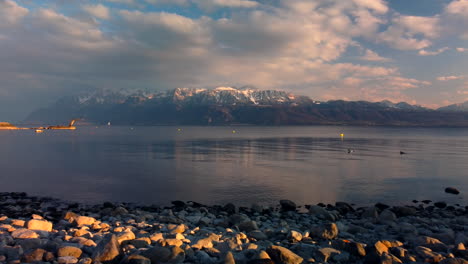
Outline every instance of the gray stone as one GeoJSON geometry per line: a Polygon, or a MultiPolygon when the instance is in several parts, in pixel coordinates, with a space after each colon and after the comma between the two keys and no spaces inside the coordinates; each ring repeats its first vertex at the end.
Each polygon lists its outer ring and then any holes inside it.
{"type": "Polygon", "coordinates": [[[167,248],[156,246],[158,247],[154,247],[142,252],[142,255],[147,258],[151,260],[151,263],[161,263],[168,262],[171,256],[171,251],[167,248]]]}
{"type": "Polygon", "coordinates": [[[243,231],[248,232],[255,230],[258,230],[258,227],[256,222],[254,221],[246,221],[248,222],[244,222],[238,225],[239,229],[239,230],[243,231]]]}
{"type": "Polygon", "coordinates": [[[255,230],[253,231],[252,231],[247,234],[249,238],[253,238],[257,240],[267,240],[268,238],[268,236],[261,231],[259,230],[255,230]]]}
{"type": "Polygon", "coordinates": [[[391,210],[387,209],[384,209],[380,214],[378,218],[378,222],[383,224],[387,224],[395,222],[397,219],[396,215],[391,210]]]}
{"type": "Polygon", "coordinates": [[[52,231],[53,224],[50,222],[45,220],[31,219],[33,220],[29,220],[26,225],[28,229],[33,230],[40,230],[50,232],[52,231]]]}
{"type": "Polygon", "coordinates": [[[232,252],[229,251],[229,253],[228,251],[224,259],[224,264],[235,264],[236,262],[232,253],[232,252]]]}
{"type": "Polygon", "coordinates": [[[38,248],[36,249],[32,249],[25,252],[21,258],[21,261],[27,263],[42,261],[43,259],[43,257],[46,252],[46,250],[38,248]]]}
{"type": "Polygon", "coordinates": [[[98,261],[104,263],[111,263],[119,261],[119,255],[121,254],[119,244],[115,235],[113,234],[109,234],[100,241],[95,249],[92,258],[94,262],[98,261]]]}
{"type": "Polygon", "coordinates": [[[310,235],[311,237],[320,238],[324,239],[331,240],[337,237],[339,232],[337,225],[334,223],[328,223],[330,224],[325,224],[320,226],[312,227],[310,231],[310,235]]]}
{"type": "Polygon", "coordinates": [[[275,246],[273,245],[266,250],[268,254],[275,263],[288,264],[299,264],[303,262],[303,258],[299,256],[290,250],[280,246],[275,246]]]}
{"type": "Polygon", "coordinates": [[[459,190],[453,187],[447,187],[446,189],[445,187],[445,192],[448,193],[457,195],[461,192],[459,190]]]}
{"type": "Polygon", "coordinates": [[[287,200],[280,200],[281,210],[286,211],[295,211],[297,206],[296,205],[293,201],[287,200]]]}
{"type": "Polygon", "coordinates": [[[59,264],[73,264],[78,263],[78,259],[76,257],[70,256],[66,256],[62,257],[58,257],[57,261],[58,261],[59,264]]]}
{"type": "Polygon", "coordinates": [[[294,230],[290,230],[289,235],[288,233],[288,238],[293,241],[301,241],[302,239],[302,235],[301,233],[294,230]]]}
{"type": "Polygon", "coordinates": [[[23,228],[19,228],[21,229],[17,229],[11,233],[11,236],[16,239],[31,239],[38,238],[39,236],[37,233],[31,230],[23,228]]]}
{"type": "Polygon", "coordinates": [[[79,248],[71,246],[63,246],[65,247],[60,247],[57,252],[57,255],[58,257],[71,256],[78,258],[81,256],[82,252],[83,251],[79,248]]]}
{"type": "Polygon", "coordinates": [[[341,252],[340,251],[333,248],[329,248],[327,247],[325,248],[320,248],[317,253],[317,259],[326,262],[328,262],[329,258],[333,256],[332,255],[336,254],[341,254],[341,252]]]}
{"type": "Polygon", "coordinates": [[[464,259],[460,258],[447,258],[439,262],[439,264],[468,264],[468,261],[464,259]]]}

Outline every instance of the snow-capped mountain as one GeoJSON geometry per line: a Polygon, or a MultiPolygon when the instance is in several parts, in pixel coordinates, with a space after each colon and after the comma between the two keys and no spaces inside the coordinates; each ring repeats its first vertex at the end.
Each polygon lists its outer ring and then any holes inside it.
{"type": "Polygon", "coordinates": [[[148,100],[170,102],[183,105],[193,104],[200,105],[257,105],[276,105],[281,104],[294,105],[312,102],[310,98],[303,96],[296,96],[290,93],[284,91],[270,90],[258,90],[250,88],[243,88],[239,89],[231,87],[218,87],[213,89],[187,88],[178,88],[164,92],[158,92],[138,91],[130,93],[126,92],[98,91],[93,93],[77,96],[74,100],[80,104],[97,104],[120,103],[131,102],[135,103],[149,101],[148,100]]]}
{"type": "Polygon", "coordinates": [[[63,98],[53,105],[34,112],[24,121],[37,122],[62,123],[74,118],[78,118],[96,124],[106,124],[110,122],[116,125],[166,125],[170,124],[185,125],[215,125],[238,124],[273,125],[347,124],[352,125],[377,125],[460,126],[468,126],[468,112],[448,112],[432,110],[403,102],[395,103],[388,101],[377,102],[357,101],[345,101],[341,100],[322,102],[315,101],[305,96],[298,96],[284,91],[270,90],[260,90],[249,88],[218,87],[213,89],[189,88],[177,88],[172,90],[155,92],[149,91],[100,91],[63,98]]]}

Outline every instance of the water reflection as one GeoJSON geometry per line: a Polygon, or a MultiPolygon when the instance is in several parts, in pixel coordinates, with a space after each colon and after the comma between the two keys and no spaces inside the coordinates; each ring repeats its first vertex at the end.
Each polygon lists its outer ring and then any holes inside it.
{"type": "Polygon", "coordinates": [[[464,174],[467,170],[468,144],[463,131],[432,129],[355,128],[346,127],[346,138],[342,141],[337,135],[345,128],[329,127],[246,127],[236,128],[237,133],[233,136],[229,127],[205,128],[188,127],[179,132],[173,127],[137,128],[133,130],[124,127],[99,129],[90,128],[78,130],[71,133],[45,133],[41,136],[25,133],[0,133],[0,155],[8,158],[0,160],[2,185],[0,191],[25,191],[32,194],[53,196],[74,200],[94,202],[109,200],[141,202],[162,204],[174,200],[196,200],[207,204],[231,202],[249,206],[252,202],[273,203],[280,199],[290,199],[302,204],[342,200],[363,204],[380,201],[392,203],[407,202],[413,199],[434,199],[460,201],[468,191],[468,181],[464,174]],[[449,196],[443,192],[443,188],[452,184],[463,191],[461,196],[449,196]],[[402,150],[409,154],[401,156],[398,152],[402,150]],[[353,149],[354,153],[348,153],[347,149],[353,149]]]}

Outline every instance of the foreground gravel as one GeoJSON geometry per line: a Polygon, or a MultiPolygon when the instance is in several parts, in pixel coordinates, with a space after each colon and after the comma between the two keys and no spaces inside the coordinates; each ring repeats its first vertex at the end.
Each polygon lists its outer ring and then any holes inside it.
{"type": "Polygon", "coordinates": [[[296,206],[293,201],[281,200],[277,207],[267,207],[255,204],[250,207],[237,207],[231,204],[220,206],[207,206],[193,202],[174,201],[170,207],[147,206],[107,203],[96,205],[78,204],[50,198],[28,196],[24,193],[0,193],[0,263],[59,263],[63,264],[120,263],[142,264],[159,263],[237,263],[256,264],[279,263],[291,264],[308,263],[458,263],[468,263],[468,252],[465,247],[468,242],[468,208],[458,205],[448,205],[442,202],[416,201],[407,206],[390,206],[383,204],[359,208],[344,202],[338,202],[334,205],[296,206]]]}

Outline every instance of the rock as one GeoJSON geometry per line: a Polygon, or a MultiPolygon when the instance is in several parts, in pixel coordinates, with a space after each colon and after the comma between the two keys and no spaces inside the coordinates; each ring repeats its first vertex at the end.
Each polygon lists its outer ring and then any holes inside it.
{"type": "Polygon", "coordinates": [[[451,187],[447,187],[446,189],[445,187],[445,192],[448,193],[458,195],[460,193],[459,190],[455,189],[457,188],[451,187]]]}
{"type": "Polygon", "coordinates": [[[298,242],[302,240],[302,235],[301,233],[294,230],[290,230],[289,235],[288,233],[288,238],[293,241],[297,241],[298,242]]]}
{"type": "Polygon", "coordinates": [[[229,251],[229,253],[228,251],[224,259],[224,264],[234,264],[236,263],[233,255],[232,252],[229,251]]]}
{"type": "Polygon", "coordinates": [[[165,241],[167,246],[175,246],[179,247],[183,245],[183,241],[182,241],[178,239],[166,239],[165,241]]]}
{"type": "Polygon", "coordinates": [[[115,208],[112,213],[113,216],[116,216],[128,214],[128,210],[121,206],[120,206],[116,208],[115,208]]]}
{"type": "Polygon", "coordinates": [[[361,216],[363,218],[368,218],[377,219],[378,215],[378,211],[376,207],[370,207],[365,209],[361,216]]]}
{"type": "Polygon", "coordinates": [[[173,224],[169,224],[167,227],[169,231],[170,234],[180,234],[184,233],[186,229],[184,224],[177,225],[173,224]]]}
{"type": "Polygon", "coordinates": [[[339,232],[337,225],[334,223],[331,223],[320,226],[313,227],[310,231],[310,235],[311,237],[320,238],[324,239],[331,240],[337,237],[339,232]]]}
{"type": "Polygon", "coordinates": [[[383,254],[384,253],[388,253],[388,248],[385,244],[380,241],[377,241],[374,245],[376,251],[379,256],[382,256],[383,254]]]}
{"type": "Polygon", "coordinates": [[[130,230],[126,230],[126,231],[116,234],[116,237],[119,244],[121,244],[123,241],[132,240],[136,238],[135,234],[131,231],[130,230]]]}
{"type": "Polygon", "coordinates": [[[268,247],[267,252],[268,254],[275,263],[290,264],[299,264],[303,262],[303,258],[297,255],[288,249],[285,248],[280,246],[273,246],[275,245],[268,247]]]}
{"type": "Polygon", "coordinates": [[[185,251],[179,247],[172,247],[171,250],[171,254],[169,258],[168,263],[175,264],[183,263],[185,259],[186,255],[185,251]]]}
{"type": "Polygon", "coordinates": [[[78,262],[78,259],[72,256],[66,256],[64,257],[58,257],[57,261],[58,261],[59,264],[74,264],[78,262]]]}
{"type": "Polygon", "coordinates": [[[154,247],[142,252],[142,255],[147,258],[151,260],[151,263],[163,263],[168,262],[171,256],[171,251],[167,248],[156,246],[158,247],[154,247]]]}
{"type": "Polygon", "coordinates": [[[435,252],[432,252],[432,250],[428,248],[420,246],[419,246],[415,248],[416,253],[424,259],[424,262],[435,263],[436,263],[440,262],[443,258],[444,257],[440,254],[435,252]]]}
{"type": "Polygon", "coordinates": [[[293,201],[287,200],[280,200],[280,204],[282,212],[283,211],[295,211],[297,206],[296,205],[293,201]]]}
{"type": "Polygon", "coordinates": [[[384,253],[381,257],[380,260],[380,264],[396,264],[403,263],[400,259],[395,256],[391,255],[393,254],[384,253]]]}
{"type": "Polygon", "coordinates": [[[93,261],[98,261],[104,263],[114,263],[119,261],[120,249],[119,244],[115,235],[113,234],[109,234],[100,241],[97,246],[92,256],[93,261]]]}
{"type": "Polygon", "coordinates": [[[229,214],[230,215],[237,213],[236,212],[236,206],[234,204],[230,203],[226,204],[223,208],[223,210],[229,214]]]}
{"type": "Polygon", "coordinates": [[[27,263],[42,261],[43,259],[43,257],[46,252],[46,250],[38,248],[29,250],[22,256],[21,261],[27,263]]]}
{"type": "Polygon", "coordinates": [[[320,248],[317,253],[317,259],[322,261],[324,262],[328,262],[329,258],[333,255],[337,255],[342,253],[340,251],[333,248],[329,248],[327,247],[325,248],[320,248]]]}
{"type": "Polygon", "coordinates": [[[80,259],[78,263],[79,264],[92,264],[92,259],[88,257],[86,257],[81,259],[80,259]]]}
{"type": "Polygon", "coordinates": [[[345,202],[336,202],[335,204],[335,208],[341,213],[339,214],[345,215],[350,212],[354,212],[355,211],[353,207],[349,204],[345,202]]]}
{"type": "Polygon", "coordinates": [[[395,222],[397,219],[396,215],[390,210],[388,209],[386,209],[382,211],[378,217],[378,222],[382,223],[383,224],[387,224],[395,222]]]}
{"type": "Polygon", "coordinates": [[[233,225],[238,225],[245,222],[250,221],[250,218],[247,216],[243,214],[234,214],[229,217],[229,222],[233,225]]]}
{"type": "Polygon", "coordinates": [[[77,217],[73,217],[74,221],[75,224],[79,227],[85,226],[89,226],[93,225],[96,221],[96,219],[92,217],[84,216],[75,216],[77,217]]]}
{"type": "Polygon", "coordinates": [[[17,229],[11,233],[11,236],[16,239],[29,239],[38,238],[39,236],[37,233],[31,230],[23,228],[19,228],[21,229],[17,229]]]}
{"type": "Polygon", "coordinates": [[[464,259],[460,258],[447,258],[439,262],[439,264],[468,264],[468,261],[464,259]]]}
{"type": "Polygon", "coordinates": [[[151,260],[143,256],[137,254],[133,254],[129,256],[128,256],[124,262],[124,263],[131,264],[151,264],[151,260]]]}
{"type": "Polygon", "coordinates": [[[447,206],[446,202],[441,201],[439,202],[435,202],[434,205],[435,207],[443,209],[444,208],[447,206]]]}
{"type": "Polygon", "coordinates": [[[24,220],[14,219],[11,221],[11,225],[18,227],[24,227],[26,222],[24,220]]]}
{"type": "Polygon", "coordinates": [[[248,235],[249,238],[254,238],[256,240],[267,240],[268,238],[268,236],[259,230],[255,230],[248,233],[248,235]]]}
{"type": "Polygon", "coordinates": [[[393,208],[393,209],[395,213],[398,217],[411,216],[416,215],[417,211],[416,208],[408,206],[397,206],[393,208]]]}
{"type": "Polygon", "coordinates": [[[58,257],[72,256],[76,258],[78,258],[81,256],[82,252],[83,251],[79,248],[71,246],[66,246],[58,249],[57,254],[58,257]]]}
{"type": "Polygon", "coordinates": [[[330,212],[325,209],[325,208],[315,205],[309,207],[309,214],[313,215],[321,219],[330,220],[328,221],[333,221],[337,220],[337,217],[330,212]]]}
{"type": "Polygon", "coordinates": [[[255,230],[258,230],[258,227],[255,221],[246,221],[248,222],[244,222],[238,225],[239,229],[239,230],[243,231],[248,232],[255,230]]]}
{"type": "Polygon", "coordinates": [[[31,219],[33,220],[29,220],[26,225],[29,230],[40,230],[50,232],[52,231],[53,224],[50,222],[45,220],[31,219]]]}
{"type": "Polygon", "coordinates": [[[426,236],[420,236],[422,237],[418,237],[416,241],[417,245],[422,246],[426,248],[428,248],[433,251],[440,252],[446,252],[448,248],[446,245],[439,240],[438,239],[426,236]]]}

